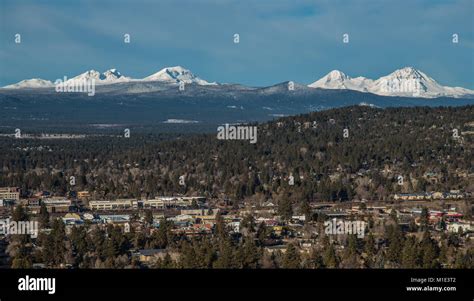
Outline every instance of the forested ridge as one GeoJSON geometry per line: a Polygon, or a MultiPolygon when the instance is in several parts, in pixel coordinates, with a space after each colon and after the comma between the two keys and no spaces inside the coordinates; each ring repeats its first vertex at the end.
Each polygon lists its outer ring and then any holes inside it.
{"type": "Polygon", "coordinates": [[[377,109],[364,106],[355,106],[284,118],[258,125],[258,141],[254,145],[246,141],[217,140],[216,133],[191,135],[178,134],[174,137],[152,133],[135,133],[132,127],[130,138],[106,136],[93,136],[82,139],[52,140],[1,138],[0,149],[0,186],[18,186],[25,192],[48,190],[62,195],[71,190],[90,190],[96,198],[147,197],[180,193],[204,195],[214,197],[227,196],[237,201],[247,198],[265,199],[287,197],[296,200],[348,200],[354,197],[373,199],[384,199],[391,193],[399,191],[412,192],[416,191],[462,189],[473,190],[473,185],[462,173],[472,173],[473,125],[474,107],[438,108],[425,107],[377,109]],[[436,173],[439,179],[435,185],[424,178],[425,173],[436,173]],[[405,178],[405,186],[396,185],[399,174],[405,178]],[[295,184],[291,187],[287,181],[290,175],[294,176],[295,184]],[[76,177],[76,186],[69,185],[70,176],[76,177]],[[185,176],[185,186],[178,184],[181,175],[185,176]],[[348,138],[343,137],[345,128],[348,138]]]}

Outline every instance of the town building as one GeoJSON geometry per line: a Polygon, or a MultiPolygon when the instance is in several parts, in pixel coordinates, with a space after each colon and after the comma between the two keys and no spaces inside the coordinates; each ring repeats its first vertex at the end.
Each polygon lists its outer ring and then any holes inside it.
{"type": "Polygon", "coordinates": [[[90,192],[88,191],[78,191],[77,194],[77,198],[80,199],[86,199],[91,197],[90,192]]]}
{"type": "Polygon", "coordinates": [[[129,209],[136,208],[137,206],[137,200],[133,199],[116,199],[118,200],[106,201],[90,201],[89,204],[89,208],[92,210],[112,210],[129,209]]]}
{"type": "Polygon", "coordinates": [[[468,232],[472,232],[474,229],[473,225],[471,223],[465,222],[452,222],[454,223],[449,223],[447,226],[447,230],[448,232],[457,233],[461,231],[461,229],[464,233],[468,232]]]}
{"type": "Polygon", "coordinates": [[[20,189],[17,187],[0,187],[0,199],[6,200],[10,200],[19,201],[20,197],[20,189]]]}
{"type": "Polygon", "coordinates": [[[46,207],[48,212],[52,213],[61,212],[69,212],[71,208],[72,204],[71,200],[64,198],[58,197],[54,197],[56,198],[45,198],[41,200],[41,204],[42,202],[46,207]]]}

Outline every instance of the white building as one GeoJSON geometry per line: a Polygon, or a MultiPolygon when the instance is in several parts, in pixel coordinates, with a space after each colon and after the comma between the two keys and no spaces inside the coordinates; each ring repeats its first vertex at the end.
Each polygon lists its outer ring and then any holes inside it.
{"type": "Polygon", "coordinates": [[[20,197],[20,189],[16,187],[0,187],[0,199],[5,199],[18,201],[20,197]]]}
{"type": "Polygon", "coordinates": [[[89,204],[89,208],[92,210],[110,210],[127,209],[136,208],[137,200],[131,199],[116,199],[118,200],[108,201],[90,201],[89,204]]]}
{"type": "Polygon", "coordinates": [[[470,232],[473,231],[473,227],[470,223],[464,222],[453,222],[455,223],[450,223],[447,225],[447,229],[449,233],[450,232],[456,233],[460,231],[461,228],[464,233],[466,232],[470,232]]]}

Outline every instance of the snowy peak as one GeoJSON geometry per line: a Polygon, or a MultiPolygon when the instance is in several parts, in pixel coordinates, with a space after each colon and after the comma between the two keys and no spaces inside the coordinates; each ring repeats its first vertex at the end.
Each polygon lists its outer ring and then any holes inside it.
{"type": "Polygon", "coordinates": [[[371,84],[372,80],[362,77],[352,78],[342,72],[338,70],[333,70],[326,75],[322,78],[307,86],[314,88],[333,89],[346,89],[355,90],[366,91],[365,86],[371,84]]]}
{"type": "Polygon", "coordinates": [[[332,71],[322,78],[308,86],[313,88],[332,89],[346,89],[372,93],[385,96],[394,96],[417,97],[432,98],[445,96],[448,97],[461,97],[470,95],[474,95],[474,91],[457,87],[450,87],[442,86],[433,79],[421,71],[411,67],[404,67],[393,72],[374,81],[363,77],[352,78],[339,71],[332,71]]]}
{"type": "Polygon", "coordinates": [[[429,78],[428,76],[419,70],[416,69],[412,67],[404,67],[404,68],[396,70],[387,76],[388,77],[394,78],[402,80],[405,79],[410,79],[425,80],[429,78]]]}
{"type": "Polygon", "coordinates": [[[111,81],[122,79],[123,79],[127,78],[121,74],[118,70],[114,68],[115,69],[110,69],[104,72],[101,77],[102,80],[111,81]]]}
{"type": "Polygon", "coordinates": [[[46,80],[38,78],[35,78],[31,79],[23,80],[17,83],[10,85],[5,86],[2,88],[8,89],[12,89],[33,88],[43,88],[52,87],[54,86],[53,82],[46,80]]]}
{"type": "Polygon", "coordinates": [[[445,87],[441,85],[421,71],[411,67],[404,67],[406,68],[399,69],[386,76],[384,76],[375,81],[372,87],[370,87],[370,91],[376,94],[390,96],[424,97],[429,98],[444,96],[462,96],[464,93],[452,93],[452,90],[448,91],[445,87]]]}
{"type": "Polygon", "coordinates": [[[92,69],[76,76],[68,80],[68,81],[79,80],[89,80],[93,79],[97,81],[99,81],[101,78],[101,73],[97,71],[92,69]]]}
{"type": "Polygon", "coordinates": [[[110,69],[102,73],[93,69],[85,72],[68,80],[67,82],[80,81],[84,80],[89,81],[93,79],[96,84],[109,84],[127,81],[131,80],[130,78],[122,75],[118,70],[114,68],[115,69],[110,69]]]}
{"type": "Polygon", "coordinates": [[[346,80],[350,80],[351,78],[342,72],[338,70],[334,70],[330,72],[324,77],[328,82],[333,81],[338,81],[342,82],[346,80]]]}
{"type": "MultiPolygon", "coordinates": [[[[423,72],[412,67],[405,67],[374,80],[360,76],[353,78],[338,70],[333,70],[320,79],[307,86],[311,88],[352,90],[386,96],[419,97],[425,98],[448,97],[460,98],[461,97],[474,98],[474,91],[459,87],[448,87],[440,84],[423,72]]],[[[115,68],[110,69],[102,73],[95,70],[90,70],[71,78],[59,78],[59,82],[65,80],[67,84],[72,84],[76,81],[94,81],[96,85],[105,85],[125,83],[135,84],[129,89],[145,92],[158,90],[169,85],[175,85],[180,83],[202,85],[218,85],[214,82],[208,82],[200,78],[184,67],[175,66],[165,68],[143,79],[134,79],[125,76],[115,68]]],[[[39,78],[25,80],[3,87],[7,89],[31,89],[55,87],[53,82],[39,78]]],[[[280,89],[280,85],[259,89],[264,93],[269,93],[280,89]]]]}
{"type": "Polygon", "coordinates": [[[104,84],[108,83],[125,82],[132,80],[130,77],[127,77],[121,74],[117,69],[113,68],[114,69],[110,69],[101,74],[101,83],[104,84]]]}
{"type": "Polygon", "coordinates": [[[317,88],[336,89],[343,89],[347,88],[345,84],[347,82],[351,80],[351,78],[342,72],[338,70],[333,70],[323,77],[317,81],[309,85],[309,87],[317,88]]]}
{"type": "Polygon", "coordinates": [[[144,78],[143,81],[157,81],[171,83],[178,83],[183,82],[187,84],[195,83],[199,85],[213,85],[217,83],[210,83],[194,75],[191,71],[180,66],[175,66],[173,67],[168,67],[164,68],[157,72],[149,76],[144,78]]]}
{"type": "Polygon", "coordinates": [[[191,71],[180,66],[176,66],[174,67],[168,67],[164,68],[157,72],[149,76],[144,78],[143,80],[150,81],[164,81],[168,82],[191,81],[197,77],[191,72],[191,71]]]}
{"type": "MultiPolygon", "coordinates": [[[[194,83],[200,85],[218,85],[214,82],[208,82],[196,76],[189,70],[180,66],[176,66],[172,67],[167,67],[143,79],[133,79],[122,74],[121,72],[114,68],[108,70],[102,73],[96,70],[92,69],[71,78],[66,78],[66,84],[72,84],[77,81],[89,81],[94,80],[96,85],[104,85],[128,82],[134,82],[138,83],[143,82],[149,82],[153,81],[171,84],[178,84],[181,82],[188,84],[194,83]]],[[[30,79],[28,80],[24,80],[18,83],[2,87],[9,89],[33,88],[52,87],[54,86],[53,82],[41,79],[30,79]]],[[[63,77],[58,80],[62,81],[63,77]]]]}

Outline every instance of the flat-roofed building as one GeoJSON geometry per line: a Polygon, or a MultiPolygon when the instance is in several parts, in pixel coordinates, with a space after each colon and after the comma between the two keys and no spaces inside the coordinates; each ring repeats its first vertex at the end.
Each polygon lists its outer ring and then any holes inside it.
{"type": "Polygon", "coordinates": [[[470,232],[474,230],[474,228],[472,224],[468,222],[452,222],[454,223],[449,223],[447,226],[447,231],[450,232],[456,233],[461,231],[462,230],[464,232],[470,232]]]}
{"type": "Polygon", "coordinates": [[[18,201],[20,197],[20,189],[17,187],[0,187],[0,199],[6,199],[11,200],[18,201]]]}
{"type": "Polygon", "coordinates": [[[129,209],[133,208],[136,203],[136,199],[116,199],[118,200],[106,201],[90,201],[89,204],[89,208],[92,210],[114,210],[125,209],[129,209]]]}
{"type": "Polygon", "coordinates": [[[78,191],[77,194],[77,198],[81,199],[85,199],[90,197],[90,192],[88,191],[78,191]]]}
{"type": "Polygon", "coordinates": [[[66,198],[56,197],[58,198],[45,198],[41,200],[41,204],[42,202],[46,207],[48,211],[53,213],[58,212],[67,212],[69,211],[72,204],[71,200],[70,200],[66,198]]]}
{"type": "Polygon", "coordinates": [[[153,209],[164,208],[165,206],[165,201],[161,199],[151,199],[147,200],[143,200],[141,203],[143,208],[147,208],[148,209],[152,208],[153,209]]]}
{"type": "Polygon", "coordinates": [[[425,193],[403,193],[395,194],[393,198],[396,200],[427,200],[432,199],[432,194],[430,193],[425,193]]]}
{"type": "Polygon", "coordinates": [[[195,197],[175,196],[170,197],[156,197],[153,199],[143,200],[142,203],[143,208],[162,208],[160,209],[169,208],[184,208],[191,207],[195,203],[205,202],[206,199],[203,197],[195,197]]]}
{"type": "Polygon", "coordinates": [[[210,215],[214,215],[215,216],[221,210],[218,208],[207,208],[205,209],[182,209],[180,210],[181,214],[186,214],[196,216],[210,215]]]}
{"type": "Polygon", "coordinates": [[[117,224],[121,224],[128,223],[130,220],[130,216],[127,214],[122,214],[120,215],[99,215],[99,220],[103,222],[104,223],[117,224]]]}

